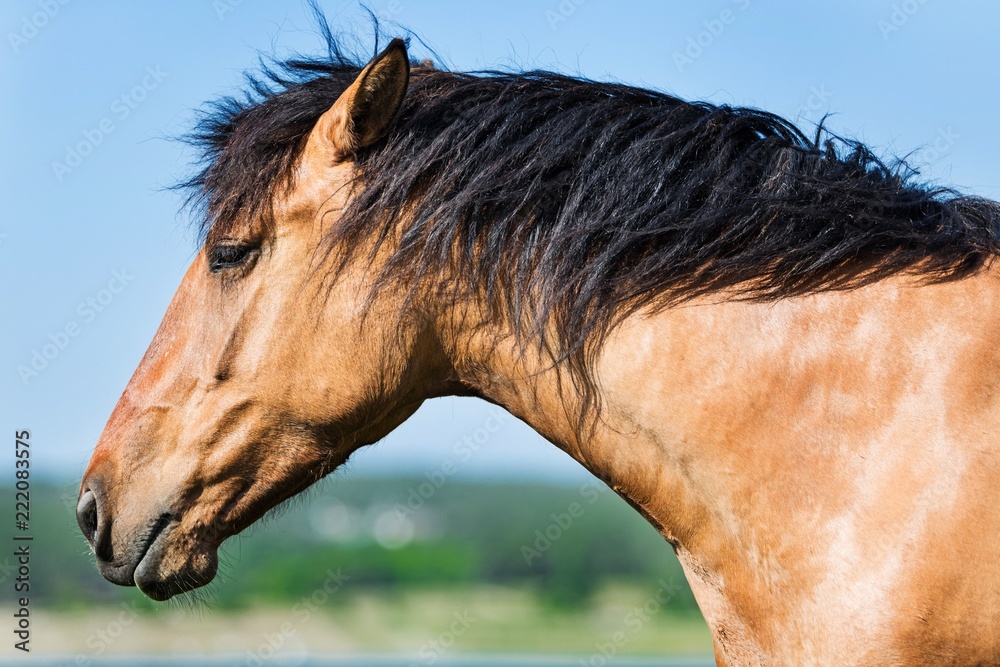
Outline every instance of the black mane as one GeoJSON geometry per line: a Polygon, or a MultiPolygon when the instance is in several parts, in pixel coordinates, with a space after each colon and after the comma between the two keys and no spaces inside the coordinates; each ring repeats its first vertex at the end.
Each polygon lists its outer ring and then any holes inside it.
{"type": "MultiPolygon", "coordinates": [[[[786,120],[763,111],[681,100],[663,93],[543,72],[467,74],[415,67],[404,107],[389,137],[359,154],[359,185],[353,204],[332,231],[331,244],[357,249],[363,240],[388,238],[391,229],[404,225],[402,240],[378,282],[443,287],[433,281],[443,275],[462,278],[444,288],[481,297],[525,338],[548,327],[559,333],[554,343],[558,359],[578,356],[628,314],[647,307],[664,308],[713,292],[724,298],[776,299],[826,290],[855,288],[906,271],[929,281],[957,279],[978,271],[1000,251],[1000,206],[995,202],[917,183],[903,162],[885,163],[860,143],[835,138],[820,130],[812,140],[786,120]]],[[[204,150],[204,169],[186,184],[204,214],[202,232],[209,238],[255,219],[266,221],[271,199],[285,181],[312,125],[356,76],[363,64],[345,55],[327,30],[329,55],[319,59],[299,58],[267,67],[244,98],[218,101],[200,121],[193,140],[204,150]]]]}

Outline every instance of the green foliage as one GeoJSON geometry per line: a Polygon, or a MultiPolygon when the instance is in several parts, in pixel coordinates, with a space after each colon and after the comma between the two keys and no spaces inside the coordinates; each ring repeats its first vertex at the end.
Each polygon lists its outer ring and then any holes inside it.
{"type": "MultiPolygon", "coordinates": [[[[601,587],[618,582],[636,584],[652,589],[662,581],[674,581],[682,586],[666,607],[676,612],[697,614],[697,609],[672,550],[662,537],[625,503],[597,481],[573,487],[520,484],[475,483],[447,480],[438,486],[427,479],[361,479],[339,478],[328,481],[242,536],[230,539],[220,551],[220,577],[202,597],[220,609],[247,608],[262,604],[291,606],[314,594],[332,572],[345,574],[344,592],[456,588],[488,584],[527,587],[548,605],[562,608],[584,606],[601,587]]],[[[35,485],[32,495],[36,554],[33,564],[33,596],[40,605],[66,607],[141,599],[136,590],[116,588],[101,579],[74,518],[75,488],[35,485]]],[[[347,596],[331,596],[332,605],[347,596]]]]}

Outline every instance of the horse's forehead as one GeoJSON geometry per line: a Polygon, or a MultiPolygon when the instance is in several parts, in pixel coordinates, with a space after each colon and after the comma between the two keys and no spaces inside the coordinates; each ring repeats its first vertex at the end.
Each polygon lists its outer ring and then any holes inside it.
{"type": "Polygon", "coordinates": [[[307,147],[297,159],[283,187],[277,188],[270,202],[268,213],[270,225],[278,232],[285,231],[299,232],[303,230],[302,223],[310,223],[328,226],[336,219],[336,213],[347,206],[352,195],[350,184],[355,176],[355,165],[351,162],[332,162],[318,149],[311,150],[307,147]]]}

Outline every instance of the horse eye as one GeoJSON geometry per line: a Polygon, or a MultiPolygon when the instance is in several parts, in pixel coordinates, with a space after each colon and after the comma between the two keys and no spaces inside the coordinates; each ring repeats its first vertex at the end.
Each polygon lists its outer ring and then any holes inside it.
{"type": "Polygon", "coordinates": [[[212,273],[216,273],[223,270],[239,266],[255,255],[257,250],[256,246],[236,243],[220,243],[211,250],[209,258],[209,268],[212,273]]]}

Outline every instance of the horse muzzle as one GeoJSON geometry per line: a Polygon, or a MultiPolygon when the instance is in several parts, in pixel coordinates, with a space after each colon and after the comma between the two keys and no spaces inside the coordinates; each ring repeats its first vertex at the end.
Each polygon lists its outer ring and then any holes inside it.
{"type": "Polygon", "coordinates": [[[217,571],[217,545],[185,536],[177,516],[167,511],[154,513],[150,519],[139,521],[139,528],[122,530],[123,518],[113,518],[108,497],[100,480],[96,478],[85,478],[77,506],[77,517],[80,528],[92,548],[100,574],[111,583],[123,586],[136,586],[146,595],[154,600],[161,601],[209,583],[217,571]],[[119,529],[119,538],[113,537],[116,522],[119,529]]]}

